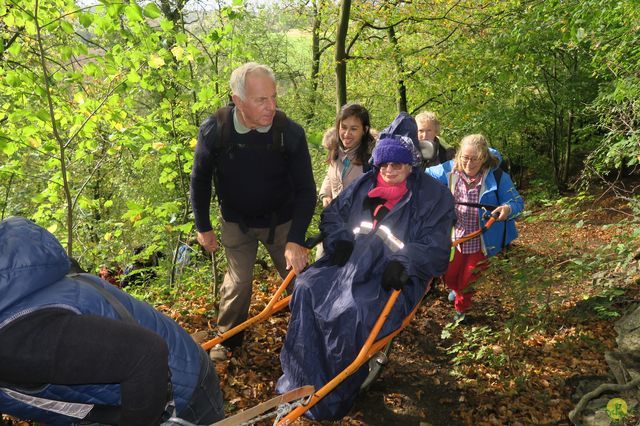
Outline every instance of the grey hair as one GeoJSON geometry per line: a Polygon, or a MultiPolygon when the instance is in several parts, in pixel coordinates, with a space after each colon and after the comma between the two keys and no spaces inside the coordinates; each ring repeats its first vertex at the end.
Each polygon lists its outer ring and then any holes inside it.
{"type": "Polygon", "coordinates": [[[260,73],[269,77],[275,84],[276,80],[275,75],[272,69],[266,65],[260,64],[253,62],[248,62],[238,67],[232,71],[230,79],[230,86],[232,94],[238,96],[240,99],[245,100],[245,85],[247,76],[252,73],[260,73]]]}
{"type": "Polygon", "coordinates": [[[485,136],[481,134],[470,134],[463,137],[460,143],[460,146],[455,156],[455,168],[462,171],[462,164],[461,160],[462,154],[462,147],[466,145],[475,149],[478,154],[478,157],[482,162],[481,170],[490,169],[494,169],[500,164],[500,160],[489,151],[489,144],[485,136]]]}

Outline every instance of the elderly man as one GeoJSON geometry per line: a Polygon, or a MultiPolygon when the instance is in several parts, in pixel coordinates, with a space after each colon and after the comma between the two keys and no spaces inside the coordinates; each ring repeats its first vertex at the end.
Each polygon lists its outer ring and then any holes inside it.
{"type": "MultiPolygon", "coordinates": [[[[198,240],[205,249],[212,252],[218,249],[218,243],[209,215],[213,179],[221,211],[221,239],[227,258],[227,270],[221,290],[218,323],[219,332],[224,332],[246,320],[251,299],[253,270],[259,242],[267,249],[280,275],[284,277],[290,268],[296,273],[302,272],[308,261],[307,250],[304,246],[305,233],[314,212],[316,192],[311,163],[304,130],[276,107],[277,94],[275,76],[269,67],[254,63],[247,63],[232,71],[230,82],[234,106],[221,108],[201,125],[196,148],[191,179],[191,194],[198,240]]],[[[210,352],[211,359],[225,360],[228,353],[242,343],[242,333],[225,342],[227,346],[217,345],[210,352]]]]}

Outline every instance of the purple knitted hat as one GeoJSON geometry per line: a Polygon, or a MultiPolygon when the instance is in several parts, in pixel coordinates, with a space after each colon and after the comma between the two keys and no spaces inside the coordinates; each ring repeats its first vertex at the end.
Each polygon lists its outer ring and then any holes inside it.
{"type": "Polygon", "coordinates": [[[378,141],[372,153],[373,166],[379,167],[383,163],[390,163],[388,162],[413,165],[415,161],[414,154],[412,150],[413,143],[410,139],[397,136],[385,136],[384,138],[378,141]]]}

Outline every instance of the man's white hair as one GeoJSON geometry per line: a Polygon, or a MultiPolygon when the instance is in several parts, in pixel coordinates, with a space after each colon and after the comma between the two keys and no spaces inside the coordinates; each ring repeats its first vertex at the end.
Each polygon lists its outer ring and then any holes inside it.
{"type": "Polygon", "coordinates": [[[272,69],[266,65],[260,64],[253,62],[249,62],[240,66],[232,71],[230,79],[230,87],[233,95],[237,95],[240,99],[245,100],[245,91],[246,79],[249,74],[256,73],[260,73],[269,77],[275,84],[276,80],[275,75],[272,69]]]}

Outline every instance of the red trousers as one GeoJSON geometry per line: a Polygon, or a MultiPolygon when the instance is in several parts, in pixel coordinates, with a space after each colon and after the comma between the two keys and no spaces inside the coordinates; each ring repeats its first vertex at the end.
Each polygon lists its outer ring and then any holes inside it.
{"type": "Polygon", "coordinates": [[[450,290],[454,290],[456,294],[454,305],[456,311],[462,313],[466,312],[471,306],[471,299],[475,291],[467,288],[479,278],[480,272],[487,268],[488,264],[483,261],[487,258],[481,251],[474,253],[464,254],[456,250],[452,261],[449,265],[444,277],[445,284],[450,290]]]}

